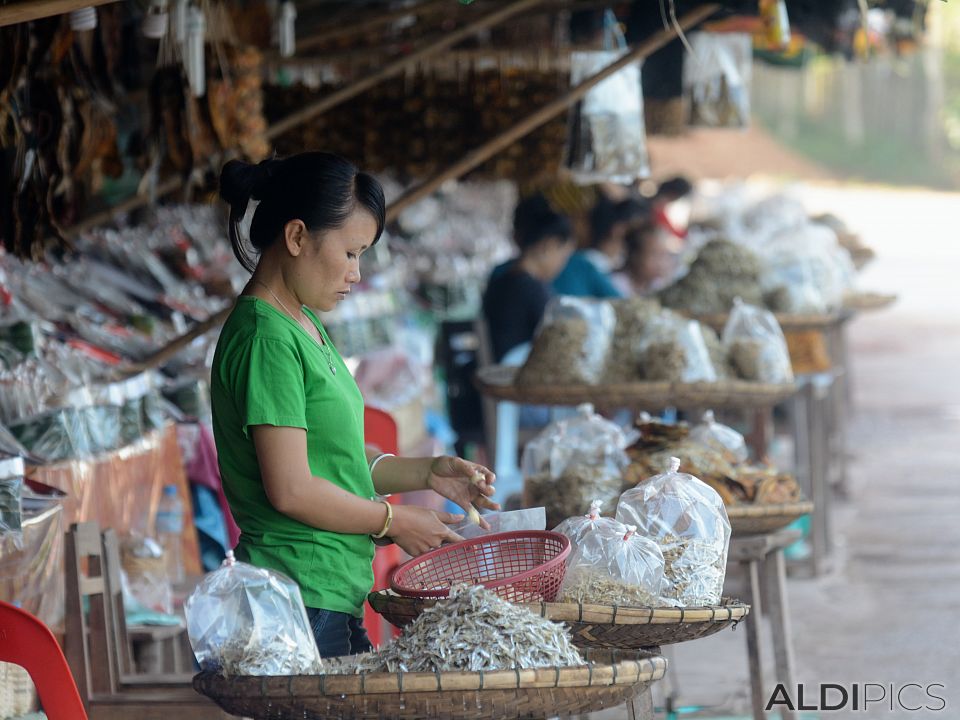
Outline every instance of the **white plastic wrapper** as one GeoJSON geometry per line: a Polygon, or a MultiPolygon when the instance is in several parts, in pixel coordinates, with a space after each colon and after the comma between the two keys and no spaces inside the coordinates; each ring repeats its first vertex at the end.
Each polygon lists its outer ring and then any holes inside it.
{"type": "Polygon", "coordinates": [[[322,662],[312,634],[298,586],[290,579],[278,572],[235,561],[232,551],[228,551],[226,560],[219,569],[207,575],[186,601],[184,606],[191,646],[202,669],[219,672],[226,676],[237,675],[275,676],[286,675],[317,674],[322,672],[322,662]]]}
{"type": "Polygon", "coordinates": [[[689,39],[693,52],[683,60],[683,85],[690,109],[690,124],[711,127],[746,128],[750,125],[750,83],[752,71],[752,39],[747,33],[721,33],[700,32],[689,35],[689,39]]]}
{"type": "MultiPolygon", "coordinates": [[[[646,139],[640,79],[640,62],[625,67],[590,90],[583,101],[574,106],[570,123],[570,137],[566,153],[566,165],[571,171],[574,181],[580,184],[607,182],[627,184],[649,176],[649,163],[646,139]]],[[[571,85],[576,85],[619,59],[625,51],[579,51],[571,54],[571,85]]]]}
{"type": "Polygon", "coordinates": [[[792,366],[785,338],[778,322],[772,313],[767,310],[746,304],[737,297],[723,332],[722,341],[731,363],[741,378],[766,383],[793,383],[792,366]]]}
{"type": "Polygon", "coordinates": [[[615,517],[623,523],[637,526],[639,534],[651,538],[659,545],[664,557],[664,575],[661,597],[663,604],[678,607],[710,606],[720,603],[723,587],[731,528],[723,502],[718,493],[694,476],[679,472],[680,459],[671,458],[671,471],[642,482],[621,495],[615,517]]]}
{"type": "Polygon", "coordinates": [[[465,539],[470,539],[490,534],[517,531],[542,531],[546,529],[546,517],[545,508],[538,507],[520,510],[500,512],[492,512],[483,514],[483,518],[491,525],[489,530],[484,529],[468,518],[450,528],[465,539]]]}
{"type": "Polygon", "coordinates": [[[616,315],[610,301],[564,296],[552,300],[547,307],[527,360],[518,372],[515,382],[520,385],[598,384],[602,379],[616,324],[616,315]]]}
{"type": "Polygon", "coordinates": [[[647,607],[658,606],[664,574],[664,557],[658,543],[637,533],[637,526],[628,526],[616,521],[594,524],[571,554],[560,594],[560,601],[647,607]]]}
{"type": "Polygon", "coordinates": [[[648,380],[656,381],[701,382],[716,382],[718,378],[717,372],[711,360],[699,321],[682,319],[674,313],[665,312],[648,323],[639,342],[643,375],[648,380]]]}
{"type": "Polygon", "coordinates": [[[613,510],[622,485],[622,471],[630,463],[625,451],[636,435],[628,435],[617,425],[594,413],[592,405],[584,404],[579,407],[576,415],[551,424],[524,447],[521,464],[525,480],[525,495],[529,505],[546,507],[547,526],[556,526],[564,520],[578,513],[593,500],[599,500],[608,512],[613,510]]]}
{"type": "Polygon", "coordinates": [[[748,450],[744,436],[732,428],[716,421],[713,411],[706,411],[703,416],[701,422],[693,427],[690,432],[690,439],[723,454],[735,463],[745,463],[748,457],[748,450]]]}

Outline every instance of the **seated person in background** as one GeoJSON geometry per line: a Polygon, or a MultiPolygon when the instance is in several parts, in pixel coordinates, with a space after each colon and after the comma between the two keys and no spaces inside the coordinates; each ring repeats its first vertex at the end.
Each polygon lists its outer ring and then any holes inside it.
{"type": "Polygon", "coordinates": [[[685,240],[688,231],[685,226],[681,227],[676,220],[670,218],[670,206],[674,203],[689,196],[693,192],[693,187],[687,179],[678,176],[667,180],[660,184],[656,193],[651,201],[653,220],[656,225],[666,231],[676,239],[685,240]]]}
{"type": "Polygon", "coordinates": [[[666,285],[672,277],[675,261],[667,246],[663,231],[653,223],[648,223],[642,226],[630,229],[625,236],[626,258],[623,268],[612,276],[613,283],[626,297],[644,296],[652,294],[666,285]]]}
{"type": "Polygon", "coordinates": [[[643,201],[631,197],[615,203],[602,195],[590,213],[590,247],[574,253],[561,273],[554,281],[553,286],[557,294],[599,298],[615,298],[624,296],[611,281],[611,273],[623,264],[626,251],[624,237],[628,229],[635,224],[649,218],[649,209],[643,201]]]}
{"type": "Polygon", "coordinates": [[[514,239],[520,251],[518,257],[494,270],[483,297],[483,307],[495,361],[500,362],[507,353],[518,345],[531,342],[552,293],[550,283],[566,264],[574,248],[571,222],[566,216],[554,211],[543,196],[539,194],[521,200],[517,205],[514,216],[514,239]]]}

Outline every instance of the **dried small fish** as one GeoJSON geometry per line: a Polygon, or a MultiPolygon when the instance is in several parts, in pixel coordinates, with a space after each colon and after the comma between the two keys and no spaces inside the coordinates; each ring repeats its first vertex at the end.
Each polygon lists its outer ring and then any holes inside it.
{"type": "Polygon", "coordinates": [[[587,603],[606,604],[624,606],[655,607],[661,604],[656,594],[650,592],[638,585],[614,578],[604,571],[593,572],[585,568],[581,568],[575,571],[568,571],[560,597],[559,602],[587,603]]]}
{"type": "Polygon", "coordinates": [[[586,663],[571,642],[566,627],[536,615],[524,607],[506,602],[494,593],[479,586],[451,588],[451,596],[424,610],[418,618],[405,627],[400,637],[375,652],[356,657],[355,662],[325,662],[327,667],[336,672],[415,672],[484,671],[582,665],[586,663]]]}
{"type": "Polygon", "coordinates": [[[663,598],[678,606],[692,607],[713,605],[718,602],[724,581],[726,565],[726,546],[711,541],[673,535],[663,535],[656,538],[662,550],[664,559],[664,581],[661,593],[663,598]]]}
{"type": "Polygon", "coordinates": [[[516,375],[515,384],[519,386],[559,385],[568,384],[594,384],[597,379],[589,368],[589,360],[586,347],[590,332],[587,321],[579,318],[560,318],[550,325],[544,327],[533,343],[529,358],[516,375]]]}
{"type": "Polygon", "coordinates": [[[621,472],[614,472],[603,466],[591,466],[583,464],[569,466],[560,477],[554,478],[547,474],[540,474],[527,477],[525,483],[525,496],[526,504],[531,507],[544,506],[547,518],[547,527],[555,527],[566,519],[582,513],[583,508],[595,499],[602,501],[601,511],[607,513],[613,512],[622,488],[621,472]]]}

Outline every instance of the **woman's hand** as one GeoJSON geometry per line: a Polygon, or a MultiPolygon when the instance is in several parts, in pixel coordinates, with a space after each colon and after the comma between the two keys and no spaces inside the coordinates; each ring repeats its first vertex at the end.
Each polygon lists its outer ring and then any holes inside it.
{"type": "MultiPolygon", "coordinates": [[[[441,456],[433,459],[429,467],[426,486],[469,512],[471,506],[493,510],[500,510],[500,505],[489,499],[494,493],[495,474],[485,467],[462,459],[458,457],[441,456]]],[[[489,531],[490,525],[481,517],[480,526],[489,531]]]]}
{"type": "Polygon", "coordinates": [[[439,547],[446,542],[456,542],[464,539],[447,526],[460,522],[464,516],[410,505],[393,505],[394,514],[390,529],[387,534],[405,552],[414,557],[439,547]]]}

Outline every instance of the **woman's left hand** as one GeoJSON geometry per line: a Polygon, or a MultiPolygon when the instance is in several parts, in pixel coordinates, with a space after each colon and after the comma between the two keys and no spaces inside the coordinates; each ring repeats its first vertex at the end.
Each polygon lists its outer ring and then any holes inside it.
{"type": "MultiPolygon", "coordinates": [[[[500,510],[500,505],[489,499],[494,493],[495,476],[493,472],[481,465],[464,460],[458,457],[440,456],[431,461],[426,482],[427,487],[455,503],[469,513],[471,504],[479,509],[500,510]]],[[[489,530],[490,526],[481,516],[480,526],[489,530]]]]}

